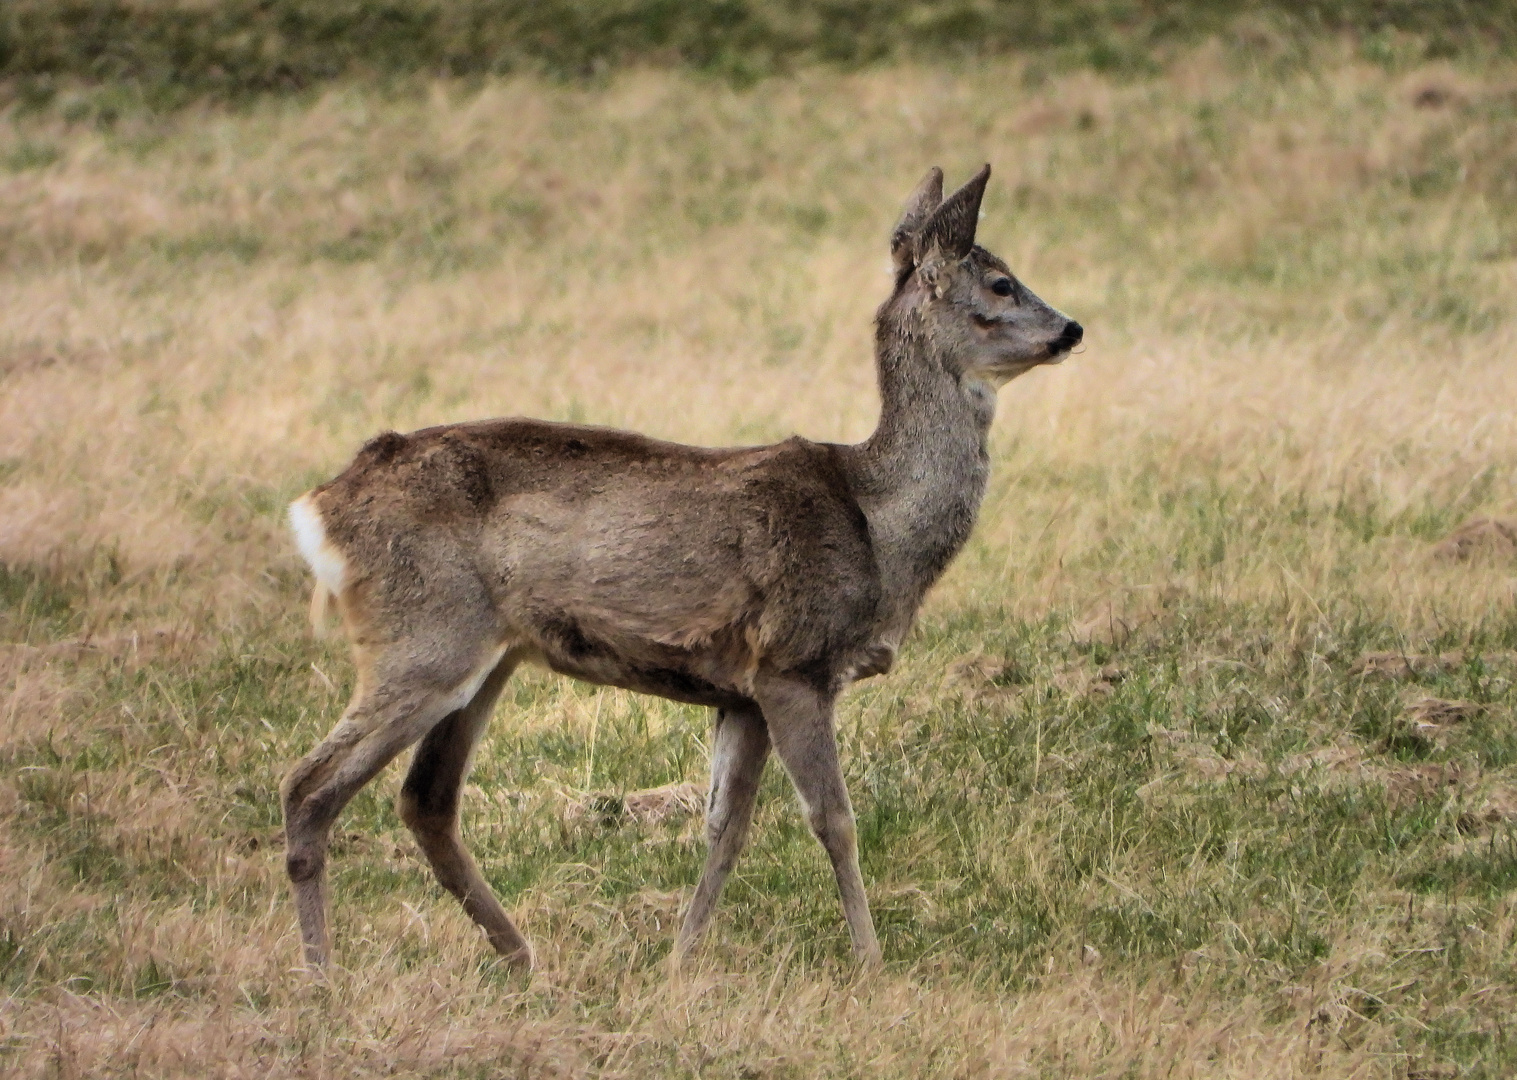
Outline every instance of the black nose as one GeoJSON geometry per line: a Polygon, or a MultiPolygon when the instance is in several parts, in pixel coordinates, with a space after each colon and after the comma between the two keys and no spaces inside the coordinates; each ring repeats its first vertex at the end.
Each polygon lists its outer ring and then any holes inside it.
{"type": "Polygon", "coordinates": [[[1083,327],[1078,322],[1071,320],[1065,326],[1060,336],[1060,341],[1071,348],[1079,343],[1083,337],[1083,327]]]}

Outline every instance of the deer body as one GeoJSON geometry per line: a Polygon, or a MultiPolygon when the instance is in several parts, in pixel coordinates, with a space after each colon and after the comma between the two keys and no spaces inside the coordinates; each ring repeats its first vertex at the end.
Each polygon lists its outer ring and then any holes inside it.
{"type": "Polygon", "coordinates": [[[971,242],[988,168],[946,202],[935,169],[909,202],[893,241],[898,285],[878,318],[877,357],[883,408],[875,435],[855,447],[793,439],[766,447],[711,449],[677,445],[622,431],[523,419],[490,420],[377,437],[336,477],[291,507],[298,540],[322,587],[337,596],[359,668],[354,700],[331,735],[296,767],[284,784],[288,864],[309,961],[327,958],[325,863],[328,829],[346,801],[405,747],[419,742],[401,797],[401,812],[440,879],[506,956],[529,964],[530,947],[493,896],[458,838],[458,797],[471,755],[505,680],[519,662],[536,662],[575,678],[716,708],[706,865],[680,932],[680,956],[698,940],[745,839],[759,780],[771,747],[793,779],[810,824],[833,863],[854,948],[870,964],[880,957],[858,867],[853,817],[837,756],[831,710],[850,681],[888,670],[925,594],[967,538],[985,488],[996,385],[1033,366],[1060,359],[1079,340],[1080,329],[1023,289],[1003,311],[992,300],[1011,278],[1001,263],[971,242]]]}
{"type": "Polygon", "coordinates": [[[799,440],[754,449],[710,450],[662,442],[619,431],[512,418],[444,427],[372,441],[344,474],[305,498],[318,506],[327,541],[346,556],[344,604],[356,626],[381,625],[390,634],[424,628],[441,600],[449,631],[467,608],[477,608],[478,632],[493,644],[517,643],[560,674],[722,709],[751,699],[761,663],[804,673],[824,687],[865,654],[880,593],[867,522],[850,493],[837,448],[799,440]],[[799,562],[836,586],[820,594],[785,571],[799,562]]]}

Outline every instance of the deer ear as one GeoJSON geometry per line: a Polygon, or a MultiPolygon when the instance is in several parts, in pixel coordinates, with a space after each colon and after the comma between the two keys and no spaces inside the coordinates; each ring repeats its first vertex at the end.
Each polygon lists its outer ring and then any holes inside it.
{"type": "Polygon", "coordinates": [[[917,235],[916,254],[919,262],[936,246],[943,257],[956,261],[968,255],[974,243],[980,206],[991,170],[987,163],[976,175],[939,205],[917,235]]]}
{"type": "Polygon", "coordinates": [[[892,258],[898,271],[904,270],[913,260],[915,252],[913,242],[917,233],[942,202],[943,173],[939,167],[932,167],[922,180],[907,201],[900,218],[891,234],[890,246],[892,258]]]}

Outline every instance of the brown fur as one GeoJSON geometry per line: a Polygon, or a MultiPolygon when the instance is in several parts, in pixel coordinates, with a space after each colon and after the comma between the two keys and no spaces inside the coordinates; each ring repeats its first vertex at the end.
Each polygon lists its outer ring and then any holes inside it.
{"type": "Polygon", "coordinates": [[[661,442],[621,431],[507,418],[382,436],[368,444],[345,473],[311,493],[333,542],[355,570],[343,600],[358,624],[401,637],[428,623],[438,581],[451,581],[488,601],[493,640],[524,638],[560,673],[720,708],[752,694],[746,671],[761,665],[828,686],[861,654],[878,597],[876,576],[855,571],[872,565],[868,525],[851,496],[834,448],[797,439],[754,449],[712,450],[661,442]],[[821,595],[785,571],[798,563],[837,585],[821,595]]]}
{"type": "Polygon", "coordinates": [[[502,952],[527,963],[531,949],[493,897],[458,839],[458,791],[496,696],[517,662],[536,661],[566,675],[718,709],[707,831],[712,850],[680,935],[681,955],[698,939],[743,842],[770,746],[791,774],[812,827],[832,860],[855,949],[867,963],[880,958],[858,867],[853,817],[837,760],[832,703],[851,680],[887,670],[927,589],[966,540],[984,489],[995,386],[1039,363],[1058,359],[1079,340],[1079,329],[1013,280],[1002,262],[972,243],[988,167],[945,201],[937,169],[919,185],[892,237],[898,285],[880,313],[877,354],[884,410],[875,436],[859,446],[820,445],[797,437],[768,447],[713,449],[676,445],[621,431],[514,418],[379,435],[363,447],[346,471],[305,496],[345,566],[337,598],[357,654],[361,685],[334,733],[293,771],[285,785],[288,856],[308,959],[318,963],[328,956],[324,870],[328,828],[343,804],[399,751],[421,739],[403,790],[402,813],[439,875],[502,952]]]}

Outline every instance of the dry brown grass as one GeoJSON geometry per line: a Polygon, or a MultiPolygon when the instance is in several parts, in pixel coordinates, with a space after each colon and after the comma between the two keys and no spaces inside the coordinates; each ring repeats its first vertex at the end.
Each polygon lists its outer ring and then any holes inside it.
{"type": "MultiPolygon", "coordinates": [[[[1512,1007],[1513,894],[1420,893],[1394,859],[1313,909],[1319,952],[1267,951],[1260,928],[1288,939],[1286,900],[1245,898],[1186,946],[1088,949],[1102,925],[1074,912],[1242,888],[1237,850],[1159,840],[1162,822],[1218,812],[1215,791],[1277,782],[1262,807],[1352,797],[1445,822],[1440,859],[1486,858],[1509,819],[1511,698],[1468,662],[1402,673],[1456,704],[1483,693],[1482,705],[1419,754],[1484,764],[1450,787],[1410,772],[1401,691],[1347,665],[1366,649],[1510,648],[1511,560],[1437,560],[1433,543],[1467,517],[1517,512],[1517,290],[1510,68],[1382,70],[1325,47],[1312,70],[1275,75],[1209,48],[1137,83],[1077,73],[1028,89],[1016,65],[804,75],[742,93],[675,74],[631,73],[590,91],[516,80],[393,98],[363,88],[85,130],[49,113],[0,121],[0,139],[57,146],[57,162],[0,177],[0,558],[11,575],[0,656],[0,743],[15,774],[0,779],[1,1065],[22,1075],[1025,1076],[1429,1076],[1512,1061],[1497,1020],[1512,1007]],[[678,872],[607,894],[600,834],[562,807],[597,788],[594,730],[624,756],[694,727],[688,714],[527,678],[470,811],[470,834],[493,853],[526,834],[558,855],[508,891],[542,958],[529,983],[498,971],[467,922],[424,883],[409,843],[376,801],[356,810],[336,912],[343,968],[322,984],[300,973],[271,805],[273,779],[340,707],[343,660],[301,640],[303,582],[280,509],[376,431],[512,412],[608,423],[693,442],[862,438],[874,420],[869,319],[888,286],[885,238],[899,200],[931,162],[959,175],[986,158],[996,169],[981,235],[1042,295],[1087,324],[1088,350],[1003,391],[993,490],[974,543],[935,595],[901,672],[852,698],[843,723],[858,774],[909,757],[913,785],[985,801],[985,820],[901,826],[870,882],[898,937],[889,974],[860,984],[823,940],[831,900],[795,861],[804,836],[759,853],[714,951],[684,982],[668,983],[660,959],[679,903],[678,872]],[[1111,807],[1083,818],[1078,787],[1112,752],[1057,743],[1049,725],[1080,717],[1094,731],[1144,703],[1151,768],[1129,785],[1150,816],[1125,858],[1111,807]],[[960,849],[1054,911],[1025,952],[971,953],[959,928],[1002,918],[966,899],[943,861],[960,849]],[[1002,803],[980,773],[933,774],[956,718],[1018,735],[1020,803],[1002,803]],[[1105,868],[1069,884],[1060,852],[1109,827],[1105,868]],[[590,757],[514,764],[561,732],[589,741],[590,757]],[[1255,745],[1225,718],[1247,707],[1290,736],[1255,745]],[[766,906],[761,893],[794,875],[795,895],[766,906]]],[[[634,868],[697,850],[695,829],[644,827],[617,858],[634,868]]],[[[701,779],[694,762],[643,784],[701,779]]]]}
{"type": "Polygon", "coordinates": [[[959,989],[943,991],[892,975],[864,989],[785,964],[747,976],[700,977],[674,986],[660,980],[628,980],[614,989],[629,1004],[615,1032],[577,1022],[571,994],[538,987],[540,1017],[499,1023],[491,1017],[520,1010],[513,996],[467,978],[428,975],[389,980],[378,992],[341,973],[330,985],[252,1008],[229,989],[219,1000],[168,1017],[160,1007],[79,997],[57,1000],[8,1018],[18,1023],[21,1062],[78,1077],[120,1071],[169,1076],[227,1075],[444,1074],[470,1061],[491,1061],[496,1075],[565,1076],[702,1075],[719,1061],[718,1075],[906,1075],[923,1077],[1124,1074],[1144,1077],[1377,1076],[1392,1051],[1386,1044],[1347,1049],[1326,1031],[1354,1014],[1355,991],[1325,972],[1320,986],[1289,986],[1268,998],[1219,1001],[1208,985],[1204,958],[1189,957],[1183,974],[1160,985],[1136,986],[1080,962],[1011,998],[959,989]],[[1326,1000],[1322,1016],[1258,1032],[1258,1013],[1300,1000],[1326,1000]]]}

